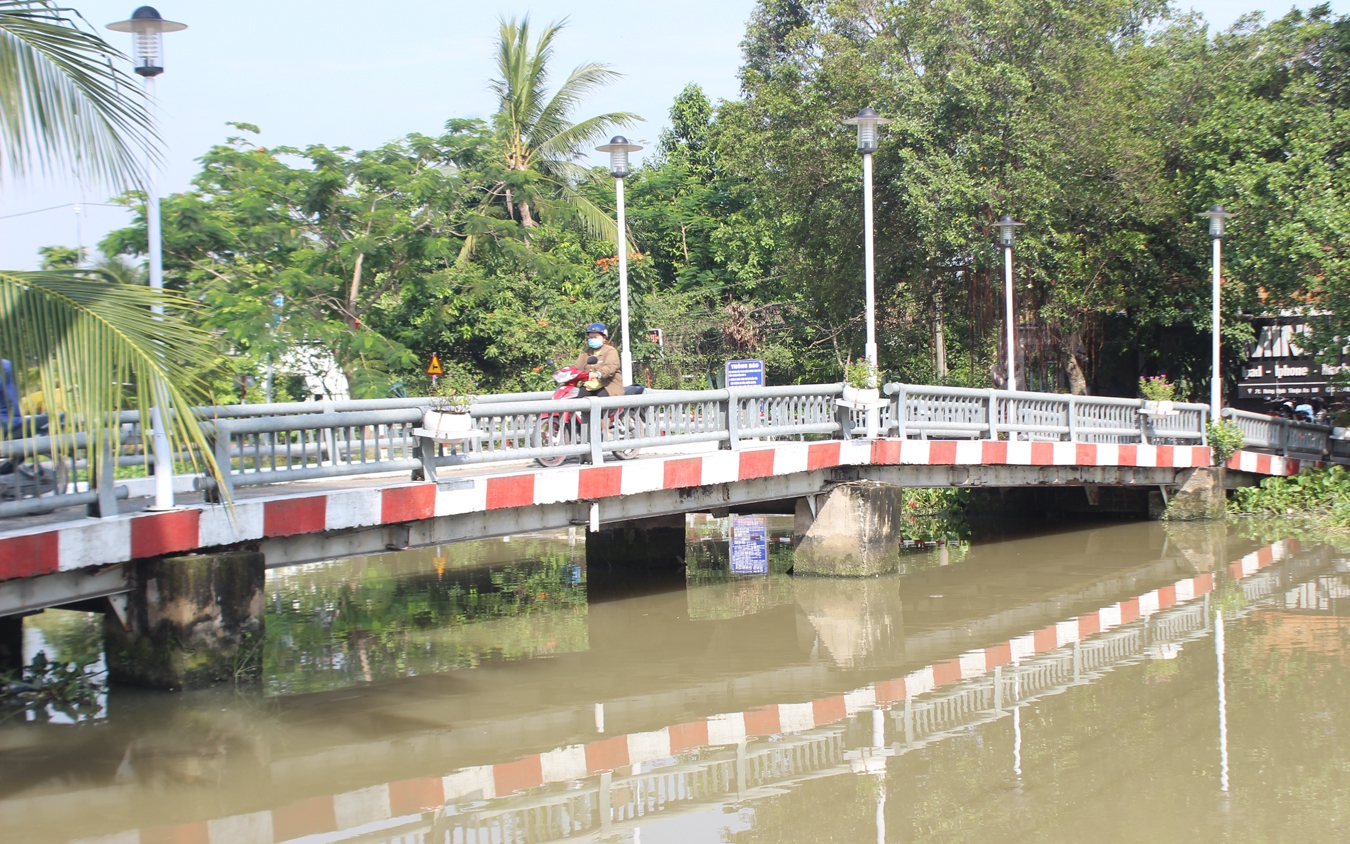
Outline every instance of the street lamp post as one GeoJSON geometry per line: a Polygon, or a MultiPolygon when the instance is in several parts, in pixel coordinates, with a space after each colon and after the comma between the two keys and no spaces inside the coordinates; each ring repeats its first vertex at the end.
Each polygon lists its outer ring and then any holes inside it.
{"type": "Polygon", "coordinates": [[[597,147],[597,151],[610,153],[610,172],[615,181],[617,204],[617,240],[619,275],[620,317],[622,341],[621,350],[621,372],[624,385],[632,385],[633,378],[629,325],[629,310],[627,276],[627,258],[624,183],[629,171],[628,153],[643,150],[641,146],[631,143],[624,136],[614,136],[608,144],[597,147]]]}
{"type": "Polygon", "coordinates": [[[1026,224],[1014,220],[1010,215],[1003,214],[996,224],[999,230],[999,241],[1004,251],[1005,299],[1005,325],[1007,364],[1007,389],[1013,391],[1017,389],[1015,370],[1015,332],[1013,278],[1013,251],[1015,240],[1015,229],[1026,224]]]}
{"type": "Polygon", "coordinates": [[[878,147],[878,126],[895,122],[891,119],[883,118],[871,107],[863,107],[855,117],[844,119],[844,124],[857,126],[857,146],[863,157],[864,193],[864,249],[865,271],[866,327],[865,355],[872,369],[872,376],[869,386],[876,387],[878,356],[875,326],[873,216],[873,177],[872,156],[878,147]]]}
{"type": "Polygon", "coordinates": [[[1211,418],[1217,422],[1220,418],[1222,394],[1221,353],[1221,244],[1225,231],[1225,223],[1228,218],[1234,216],[1219,205],[1214,205],[1206,212],[1198,216],[1209,218],[1209,231],[1212,241],[1212,362],[1210,408],[1211,418]]]}
{"type": "MultiPolygon", "coordinates": [[[[143,77],[146,95],[153,118],[155,106],[155,78],[163,72],[162,33],[185,30],[187,25],[163,19],[154,7],[142,6],[135,10],[130,19],[110,24],[106,27],[112,31],[133,33],[134,72],[143,77]]],[[[154,455],[155,501],[152,510],[174,509],[173,461],[161,410],[163,396],[156,396],[151,411],[152,445],[154,455]]],[[[147,160],[145,189],[150,287],[157,290],[163,288],[162,259],[162,244],[159,201],[155,179],[155,163],[147,160]]],[[[162,315],[163,308],[155,305],[154,312],[162,315]]]]}

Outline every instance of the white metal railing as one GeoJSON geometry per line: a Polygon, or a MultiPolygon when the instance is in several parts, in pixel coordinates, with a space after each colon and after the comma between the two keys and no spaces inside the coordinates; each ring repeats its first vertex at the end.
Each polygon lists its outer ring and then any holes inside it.
{"type": "Polygon", "coordinates": [[[1222,411],[1223,417],[1236,423],[1244,436],[1245,448],[1262,450],[1290,457],[1337,463],[1350,463],[1350,435],[1340,429],[1273,416],[1227,408],[1222,411]]]}
{"type": "MultiPolygon", "coordinates": [[[[845,438],[865,433],[867,411],[840,405],[842,383],[687,391],[649,391],[643,394],[553,401],[548,393],[521,393],[479,397],[470,409],[472,436],[445,443],[416,432],[432,400],[423,398],[246,405],[198,409],[226,483],[223,491],[208,477],[196,481],[215,500],[237,487],[387,472],[409,472],[416,479],[435,480],[437,468],[527,459],[575,458],[597,465],[609,455],[628,457],[637,449],[693,443],[715,443],[721,448],[738,450],[745,441],[782,438],[845,438]]],[[[889,384],[877,412],[879,435],[918,439],[977,439],[1102,443],[1204,444],[1206,405],[1177,403],[1169,414],[1149,413],[1141,400],[897,384],[889,384]]],[[[127,495],[111,486],[112,471],[104,471],[99,489],[79,492],[72,485],[0,502],[0,517],[50,511],[65,506],[97,502],[103,516],[115,512],[117,497],[127,495]]],[[[77,468],[87,459],[76,442],[59,445],[45,438],[0,441],[0,457],[59,456],[77,468]]],[[[146,464],[138,413],[123,413],[122,447],[113,461],[116,465],[146,464]]],[[[1302,427],[1281,435],[1286,444],[1314,434],[1302,427]]],[[[1263,444],[1273,435],[1253,424],[1253,435],[1263,444]]]]}
{"type": "Polygon", "coordinates": [[[899,436],[926,439],[938,438],[1011,439],[1097,443],[1203,444],[1205,440],[1206,405],[1177,403],[1169,414],[1148,414],[1143,400],[899,384],[887,386],[893,397],[890,426],[899,436]]]}

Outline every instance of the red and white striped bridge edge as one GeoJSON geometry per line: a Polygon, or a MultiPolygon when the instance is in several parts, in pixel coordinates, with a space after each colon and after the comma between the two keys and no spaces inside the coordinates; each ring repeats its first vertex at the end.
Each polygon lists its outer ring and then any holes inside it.
{"type": "Polygon", "coordinates": [[[1238,451],[1229,458],[1225,465],[1228,469],[1255,474],[1281,476],[1290,476],[1298,474],[1302,469],[1315,466],[1320,467],[1324,465],[1320,462],[1304,461],[1280,456],[1248,451],[1238,451]]]}
{"type": "MultiPolygon", "coordinates": [[[[271,810],[180,825],[135,830],[72,844],[153,844],[190,841],[205,844],[272,844],[348,830],[369,832],[419,821],[422,814],[461,802],[494,799],[550,784],[581,779],[699,750],[832,725],[862,711],[887,708],[932,691],[986,675],[996,668],[1048,653],[1172,607],[1202,598],[1214,589],[1215,575],[1208,572],[984,648],[968,651],[955,658],[929,665],[900,678],[872,683],[849,692],[801,703],[781,703],[739,712],[720,714],[651,731],[615,736],[529,755],[508,763],[461,768],[449,774],[380,784],[335,795],[316,797],[271,810]]],[[[1298,541],[1279,541],[1228,565],[1227,573],[1236,580],[1245,577],[1300,550],[1298,541]]]]}
{"type": "Polygon", "coordinates": [[[926,441],[883,439],[778,444],[770,447],[650,458],[604,466],[569,466],[473,476],[472,488],[451,489],[424,482],[306,494],[293,488],[284,495],[238,501],[231,512],[224,506],[195,505],[167,513],[143,513],[0,533],[0,581],[257,540],[407,522],[504,508],[581,501],[778,476],[848,465],[976,465],[1186,467],[1210,465],[1209,447],[981,441],[926,441]]]}

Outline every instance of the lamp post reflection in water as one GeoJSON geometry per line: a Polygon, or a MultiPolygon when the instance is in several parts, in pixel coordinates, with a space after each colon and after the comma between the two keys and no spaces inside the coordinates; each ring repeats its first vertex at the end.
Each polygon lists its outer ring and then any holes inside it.
{"type": "MultiPolygon", "coordinates": [[[[1022,741],[1020,719],[1020,674],[1014,673],[1013,693],[1014,705],[1013,718],[1014,740],[1013,756],[1014,766],[1014,774],[1017,781],[1017,786],[1020,790],[1022,773],[1021,764],[1021,747],[1022,741]]],[[[1014,659],[1013,664],[1017,667],[1018,661],[1014,659]]]]}
{"type": "MultiPolygon", "coordinates": [[[[882,770],[877,773],[875,823],[877,844],[885,844],[885,810],[886,794],[885,769],[883,760],[882,770]]],[[[875,751],[879,752],[883,750],[885,745],[884,728],[885,712],[881,709],[873,709],[872,714],[872,744],[875,751]]]]}
{"type": "Polygon", "coordinates": [[[1217,665],[1217,683],[1219,726],[1220,774],[1221,791],[1226,794],[1229,790],[1229,769],[1226,714],[1225,650],[1224,618],[1222,610],[1215,615],[1215,646],[1217,665]]]}

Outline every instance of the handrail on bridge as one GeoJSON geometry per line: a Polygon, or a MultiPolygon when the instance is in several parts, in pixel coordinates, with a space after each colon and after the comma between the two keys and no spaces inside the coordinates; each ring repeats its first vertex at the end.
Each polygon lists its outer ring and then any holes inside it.
{"type": "MultiPolygon", "coordinates": [[[[380,473],[409,473],[414,479],[435,481],[437,468],[508,461],[572,457],[597,465],[610,454],[625,458],[638,448],[714,442],[722,449],[740,449],[746,440],[853,437],[866,431],[867,410],[841,403],[843,383],[701,390],[655,390],[639,395],[553,401],[546,391],[478,397],[468,411],[472,435],[446,441],[429,435],[421,426],[433,400],[421,397],[333,402],[301,402],[197,408],[226,481],[222,490],[207,476],[194,481],[213,500],[225,499],[236,487],[380,473]]],[[[879,435],[922,440],[949,439],[1099,443],[1206,444],[1207,405],[1177,403],[1165,414],[1137,399],[902,384],[886,384],[884,397],[874,408],[879,435]]],[[[1237,421],[1252,445],[1305,455],[1311,449],[1350,461],[1350,439],[1342,456],[1328,429],[1225,410],[1237,421]]],[[[69,482],[61,490],[15,501],[0,501],[0,518],[96,502],[103,516],[113,514],[119,494],[108,470],[93,490],[69,482]]],[[[78,444],[58,439],[31,438],[0,443],[0,453],[64,461],[75,472],[87,467],[78,444]]],[[[112,460],[119,466],[149,464],[140,435],[139,414],[121,413],[123,444],[140,453],[120,453],[112,460]]],[[[191,460],[191,454],[179,453],[175,460],[191,460]]]]}

